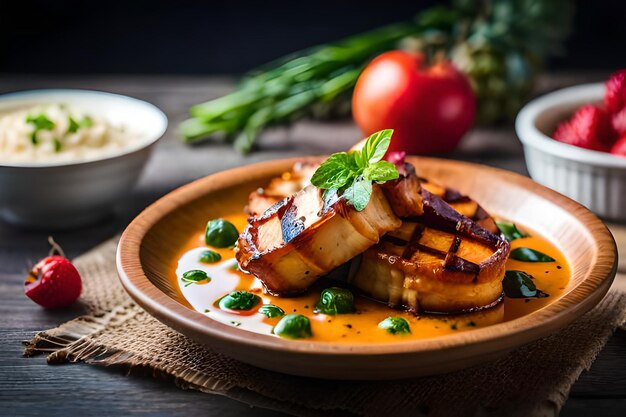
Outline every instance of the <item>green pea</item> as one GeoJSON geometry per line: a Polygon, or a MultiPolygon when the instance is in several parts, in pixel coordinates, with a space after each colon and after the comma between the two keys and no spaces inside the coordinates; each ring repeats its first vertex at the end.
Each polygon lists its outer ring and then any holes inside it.
{"type": "Polygon", "coordinates": [[[314,312],[332,315],[351,313],[355,311],[353,294],[347,289],[336,287],[332,287],[325,289],[321,292],[319,300],[315,307],[314,312]]]}
{"type": "Polygon", "coordinates": [[[273,333],[284,338],[294,339],[307,338],[312,336],[310,321],[307,317],[299,314],[291,314],[283,317],[276,325],[273,330],[273,333]]]}
{"type": "Polygon", "coordinates": [[[205,233],[205,241],[207,245],[219,248],[225,248],[234,246],[237,241],[239,234],[235,226],[231,223],[223,219],[216,219],[208,221],[205,233]]]}
{"type": "Polygon", "coordinates": [[[263,314],[268,318],[273,318],[282,316],[286,315],[283,309],[277,306],[271,304],[267,304],[262,306],[259,309],[259,313],[263,314]]]}
{"type": "Polygon", "coordinates": [[[410,334],[411,332],[410,326],[407,320],[401,317],[388,317],[382,321],[378,325],[378,327],[385,330],[391,334],[410,334]]]}
{"type": "Polygon", "coordinates": [[[185,287],[201,281],[210,281],[210,278],[206,272],[201,270],[191,270],[186,272],[185,272],[181,278],[182,281],[186,283],[185,287]]]}
{"type": "Polygon", "coordinates": [[[198,260],[201,262],[206,263],[213,263],[217,262],[221,260],[221,255],[218,253],[214,251],[210,250],[205,250],[200,253],[198,260]]]}
{"type": "Polygon", "coordinates": [[[262,301],[259,296],[246,291],[233,291],[220,299],[218,303],[219,307],[223,309],[240,310],[250,310],[262,301]]]}

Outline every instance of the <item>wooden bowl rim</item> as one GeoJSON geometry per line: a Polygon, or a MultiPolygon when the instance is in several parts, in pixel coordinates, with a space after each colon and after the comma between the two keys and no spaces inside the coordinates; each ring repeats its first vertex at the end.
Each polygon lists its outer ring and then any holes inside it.
{"type": "Polygon", "coordinates": [[[409,160],[451,165],[459,165],[466,169],[485,171],[526,188],[532,187],[532,192],[568,211],[576,211],[578,220],[588,232],[597,248],[597,255],[587,276],[575,287],[556,301],[533,313],[513,320],[461,333],[420,340],[403,341],[385,344],[336,344],[325,342],[297,341],[287,340],[273,336],[255,333],[218,322],[181,304],[157,288],[143,272],[140,255],[140,249],[144,237],[157,222],[182,206],[189,204],[210,192],[240,184],[250,170],[279,174],[303,158],[282,159],[257,163],[223,171],[198,179],[167,194],[145,209],[128,225],[119,242],[117,253],[117,267],[122,285],[135,301],[151,315],[178,331],[190,330],[194,335],[208,336],[222,346],[229,343],[262,349],[318,356],[331,355],[382,355],[416,353],[450,350],[469,345],[479,348],[483,345],[497,341],[499,350],[509,349],[545,336],[571,322],[595,306],[606,294],[617,271],[617,248],[612,234],[599,218],[578,203],[519,174],[497,168],[466,162],[423,157],[408,157],[409,160]]]}

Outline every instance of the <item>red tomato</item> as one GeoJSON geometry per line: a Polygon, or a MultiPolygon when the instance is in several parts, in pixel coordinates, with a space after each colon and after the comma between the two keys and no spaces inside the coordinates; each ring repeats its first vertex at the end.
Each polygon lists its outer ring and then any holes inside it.
{"type": "Polygon", "coordinates": [[[390,51],[378,56],[366,67],[356,83],[352,101],[354,120],[366,136],[380,130],[391,128],[395,130],[389,151],[405,151],[411,154],[422,154],[446,152],[453,150],[474,122],[476,107],[476,99],[468,78],[447,61],[441,60],[428,67],[424,55],[400,51],[390,51]]]}

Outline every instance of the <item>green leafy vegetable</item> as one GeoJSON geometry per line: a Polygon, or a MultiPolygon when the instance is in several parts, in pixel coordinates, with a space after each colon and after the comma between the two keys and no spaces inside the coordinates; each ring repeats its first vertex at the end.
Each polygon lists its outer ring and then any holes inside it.
{"type": "Polygon", "coordinates": [[[186,287],[194,283],[197,283],[203,281],[210,281],[210,278],[206,272],[201,270],[191,270],[183,273],[181,280],[186,283],[186,287]]]}
{"type": "Polygon", "coordinates": [[[517,240],[515,239],[523,238],[528,236],[527,234],[519,230],[514,223],[496,221],[496,225],[503,235],[510,241],[517,240]]]}
{"type": "Polygon", "coordinates": [[[510,252],[510,258],[520,261],[527,262],[555,262],[555,259],[539,251],[530,248],[522,247],[514,249],[510,252]]]}
{"type": "Polygon", "coordinates": [[[239,234],[235,226],[231,223],[223,219],[215,219],[208,222],[205,232],[205,241],[207,245],[213,246],[219,248],[223,248],[232,247],[237,241],[239,234]]]}
{"type": "Polygon", "coordinates": [[[55,153],[56,153],[60,152],[62,148],[62,144],[60,140],[56,138],[53,140],[54,148],[55,153]]]}
{"type": "Polygon", "coordinates": [[[530,275],[523,271],[509,270],[511,271],[506,271],[503,283],[504,292],[507,297],[514,298],[542,298],[550,296],[537,288],[530,275]]]}
{"type": "Polygon", "coordinates": [[[73,117],[69,116],[69,120],[68,133],[76,133],[80,127],[80,125],[73,117]]]}
{"type": "Polygon", "coordinates": [[[306,316],[295,314],[291,314],[283,317],[276,325],[273,330],[273,333],[284,338],[294,339],[307,338],[312,336],[310,321],[306,316]]]}
{"type": "Polygon", "coordinates": [[[43,130],[53,130],[55,127],[55,123],[47,117],[44,113],[41,113],[37,115],[27,115],[26,122],[33,125],[36,131],[43,130]]]}
{"type": "Polygon", "coordinates": [[[81,127],[89,128],[93,126],[93,120],[90,116],[86,115],[85,115],[81,121],[80,124],[81,127]]]}
{"type": "Polygon", "coordinates": [[[325,117],[349,114],[351,92],[364,66],[378,54],[401,46],[418,50],[432,57],[442,53],[471,78],[477,97],[477,117],[485,123],[514,117],[531,93],[545,57],[562,52],[562,43],[569,31],[574,4],[571,0],[500,0],[482,1],[452,0],[448,6],[437,5],[423,11],[410,20],[352,36],[329,44],[321,45],[291,54],[254,71],[246,76],[232,93],[190,108],[191,117],[178,127],[184,141],[193,142],[206,138],[229,141],[241,152],[250,152],[258,135],[269,126],[288,123],[304,117],[325,117]]]}
{"type": "Polygon", "coordinates": [[[240,310],[250,310],[260,303],[261,299],[258,295],[245,291],[233,291],[220,299],[218,303],[219,307],[223,309],[240,310]]]}
{"type": "Polygon", "coordinates": [[[314,313],[320,313],[329,315],[333,315],[351,313],[355,311],[354,304],[354,295],[347,289],[336,287],[332,287],[325,289],[321,292],[319,300],[314,309],[314,313]]]}
{"type": "Polygon", "coordinates": [[[268,318],[273,318],[282,316],[286,315],[283,309],[275,305],[271,304],[265,304],[259,308],[259,313],[263,314],[264,315],[268,318]]]}
{"type": "Polygon", "coordinates": [[[399,174],[395,165],[386,161],[381,160],[389,147],[393,130],[387,129],[375,133],[367,139],[361,151],[335,153],[320,165],[311,178],[311,183],[321,189],[325,190],[325,197],[329,190],[340,192],[347,202],[358,211],[362,211],[369,201],[372,193],[372,182],[384,182],[398,178],[399,174]]]}
{"type": "Polygon", "coordinates": [[[401,317],[395,317],[391,316],[386,318],[378,324],[378,327],[385,330],[391,334],[410,334],[411,332],[410,326],[407,320],[401,317]]]}
{"type": "Polygon", "coordinates": [[[221,260],[221,258],[222,258],[220,254],[214,251],[210,250],[205,250],[200,253],[198,260],[201,262],[206,263],[215,263],[221,260]]]}
{"type": "Polygon", "coordinates": [[[42,130],[53,130],[55,127],[55,123],[47,117],[44,113],[41,113],[37,115],[29,114],[26,118],[26,123],[33,125],[34,129],[30,136],[31,143],[36,146],[39,142],[37,136],[38,132],[42,130]]]}

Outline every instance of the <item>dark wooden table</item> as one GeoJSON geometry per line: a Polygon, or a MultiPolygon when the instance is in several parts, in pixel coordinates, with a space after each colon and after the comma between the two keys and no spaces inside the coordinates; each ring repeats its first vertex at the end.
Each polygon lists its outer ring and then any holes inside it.
{"type": "MultiPolygon", "coordinates": [[[[54,312],[43,311],[23,295],[22,288],[25,272],[32,263],[47,253],[47,231],[20,230],[5,224],[0,225],[0,416],[79,416],[102,415],[137,416],[182,416],[186,417],[216,415],[227,417],[245,414],[277,417],[280,413],[254,408],[227,398],[177,389],[172,383],[139,376],[128,377],[115,371],[82,364],[61,366],[48,366],[44,357],[23,358],[21,342],[31,338],[37,331],[53,327],[80,314],[77,309],[54,312]]],[[[33,88],[69,87],[98,89],[134,96],[154,103],[166,112],[170,120],[170,127],[158,146],[134,193],[116,206],[114,215],[104,222],[84,229],[53,234],[71,256],[76,256],[122,229],[143,207],[174,188],[199,177],[224,169],[263,160],[310,154],[321,154],[348,148],[359,136],[357,129],[348,121],[332,123],[303,122],[286,129],[274,129],[264,136],[261,151],[244,158],[224,145],[185,146],[177,140],[175,130],[190,105],[227,92],[232,86],[230,79],[177,77],[35,77],[17,76],[0,76],[0,93],[33,88]]],[[[626,409],[626,332],[617,331],[592,367],[574,386],[561,416],[623,416],[626,409]]],[[[465,138],[460,149],[447,157],[474,161],[526,174],[522,151],[511,126],[491,129],[477,129],[465,138]]],[[[608,74],[572,74],[548,77],[539,86],[540,92],[585,81],[600,80],[608,74]]]]}

